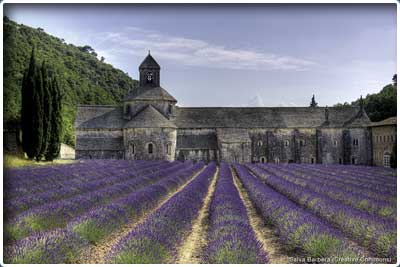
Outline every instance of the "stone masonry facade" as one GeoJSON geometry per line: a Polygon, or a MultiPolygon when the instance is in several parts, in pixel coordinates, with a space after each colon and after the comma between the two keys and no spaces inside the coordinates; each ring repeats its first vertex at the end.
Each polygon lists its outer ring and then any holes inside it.
{"type": "Polygon", "coordinates": [[[160,86],[160,66],[149,53],[139,67],[140,76],[139,87],[131,90],[122,101],[120,105],[110,106],[78,105],[76,123],[76,159],[110,159],[178,160],[239,162],[312,163],[335,164],[353,164],[372,165],[373,161],[371,123],[362,105],[347,107],[215,107],[178,107],[176,99],[160,86]]]}

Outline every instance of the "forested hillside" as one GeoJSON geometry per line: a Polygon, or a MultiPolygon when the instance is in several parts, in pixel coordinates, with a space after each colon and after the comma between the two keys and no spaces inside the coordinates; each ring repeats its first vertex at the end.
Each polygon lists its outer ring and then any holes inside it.
{"type": "Polygon", "coordinates": [[[99,60],[94,50],[89,46],[78,47],[67,43],[62,39],[49,35],[42,28],[35,29],[12,21],[4,16],[4,94],[4,123],[14,125],[20,121],[21,85],[24,71],[27,67],[33,46],[35,46],[36,56],[39,62],[46,61],[53,69],[58,78],[63,96],[63,123],[64,127],[63,142],[74,146],[75,141],[74,124],[76,109],[76,104],[117,104],[128,90],[136,86],[137,81],[132,79],[125,73],[104,62],[104,59],[99,60]]]}
{"type": "MultiPolygon", "coordinates": [[[[396,116],[397,112],[397,77],[396,74],[393,78],[393,84],[389,84],[384,87],[380,92],[375,94],[367,95],[364,100],[365,110],[372,121],[374,122],[383,120],[389,117],[396,116]]],[[[351,102],[351,106],[352,105],[359,105],[359,100],[351,102]]],[[[347,102],[343,104],[338,104],[335,106],[349,105],[347,102]]]]}

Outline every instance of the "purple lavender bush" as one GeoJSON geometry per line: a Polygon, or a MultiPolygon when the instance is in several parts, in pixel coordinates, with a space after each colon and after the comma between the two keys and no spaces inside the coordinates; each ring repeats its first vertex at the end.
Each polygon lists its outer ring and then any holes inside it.
{"type": "Polygon", "coordinates": [[[250,169],[267,184],[280,193],[284,195],[293,201],[304,207],[333,225],[338,228],[349,237],[353,239],[377,256],[394,259],[396,258],[396,221],[388,219],[383,219],[343,204],[338,201],[317,193],[273,175],[269,174],[264,170],[252,164],[245,164],[250,169]]]}
{"type": "Polygon", "coordinates": [[[19,264],[46,264],[50,263],[54,264],[59,263],[72,263],[76,262],[76,258],[84,247],[89,245],[72,232],[60,229],[55,229],[55,230],[43,233],[37,233],[24,239],[20,240],[12,246],[5,247],[5,255],[4,260],[6,263],[19,264]]]}
{"type": "Polygon", "coordinates": [[[201,173],[183,189],[178,193],[173,196],[142,223],[127,235],[120,240],[120,242],[113,247],[107,257],[107,262],[112,263],[165,263],[176,257],[177,245],[182,242],[185,234],[189,232],[192,226],[192,222],[202,206],[202,203],[206,195],[211,181],[216,169],[216,165],[212,163],[201,173]]]}
{"type": "Polygon", "coordinates": [[[278,166],[270,164],[258,164],[256,165],[271,174],[277,176],[318,193],[339,201],[346,205],[350,205],[354,208],[385,218],[389,218],[395,220],[396,216],[396,204],[389,201],[380,200],[374,197],[366,195],[364,190],[360,192],[356,189],[360,187],[353,185],[345,184],[345,186],[341,186],[338,182],[324,179],[319,176],[312,176],[304,174],[298,174],[292,170],[292,166],[278,166]]]}
{"type": "Polygon", "coordinates": [[[145,186],[156,182],[167,174],[173,174],[189,165],[188,164],[176,163],[170,163],[167,165],[163,164],[159,165],[159,168],[155,167],[152,173],[139,177],[135,177],[130,180],[105,187],[93,192],[86,193],[62,200],[53,202],[29,210],[19,215],[12,220],[6,223],[5,232],[5,238],[7,242],[18,240],[39,231],[43,231],[66,226],[66,224],[74,218],[96,206],[104,205],[118,198],[131,193],[145,186]]]}
{"type": "Polygon", "coordinates": [[[170,193],[174,191],[181,185],[187,181],[205,165],[202,163],[198,163],[194,165],[185,164],[188,166],[176,172],[168,173],[169,169],[165,169],[163,178],[154,184],[132,193],[125,197],[119,199],[106,206],[102,206],[74,219],[69,223],[68,228],[75,232],[82,238],[92,243],[96,243],[108,235],[113,231],[133,218],[138,218],[142,216],[144,212],[154,207],[157,203],[170,193]]]}
{"type": "Polygon", "coordinates": [[[241,181],[248,192],[250,198],[264,219],[266,223],[274,226],[280,239],[286,246],[286,248],[289,252],[300,251],[304,257],[320,258],[339,257],[357,258],[360,252],[350,247],[350,245],[343,240],[344,238],[342,234],[334,228],[308,211],[301,208],[284,196],[271,188],[249,173],[249,171],[242,165],[235,164],[234,167],[241,181]]]}
{"type": "Polygon", "coordinates": [[[241,199],[238,191],[233,182],[233,177],[228,164],[222,163],[213,197],[211,202],[209,214],[209,226],[207,236],[208,243],[204,253],[204,262],[214,264],[235,264],[268,263],[268,256],[262,251],[262,246],[256,238],[253,230],[249,222],[246,209],[241,199]]]}

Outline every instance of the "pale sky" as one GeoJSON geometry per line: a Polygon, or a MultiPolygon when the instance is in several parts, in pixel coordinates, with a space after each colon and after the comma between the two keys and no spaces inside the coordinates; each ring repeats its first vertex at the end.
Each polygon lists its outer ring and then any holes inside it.
{"type": "Polygon", "coordinates": [[[379,92],[382,87],[390,82],[396,70],[396,4],[319,5],[269,4],[245,5],[206,5],[182,4],[168,5],[150,4],[99,5],[67,4],[5,4],[5,14],[12,20],[35,28],[40,27],[49,33],[75,45],[90,45],[107,62],[129,74],[133,79],[138,79],[138,67],[149,50],[161,66],[161,86],[167,90],[177,99],[180,106],[308,106],[313,93],[320,106],[331,105],[341,102],[352,101],[362,95],[379,92]]]}

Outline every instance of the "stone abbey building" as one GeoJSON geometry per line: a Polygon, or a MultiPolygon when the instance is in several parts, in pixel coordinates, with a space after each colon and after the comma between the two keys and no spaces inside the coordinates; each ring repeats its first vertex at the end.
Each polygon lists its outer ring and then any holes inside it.
{"type": "Polygon", "coordinates": [[[241,162],[278,162],[348,164],[356,164],[371,165],[373,152],[370,121],[362,105],[355,107],[228,107],[178,107],[176,99],[160,86],[160,66],[149,53],[139,67],[140,76],[139,87],[132,90],[127,94],[120,105],[113,106],[93,105],[78,105],[76,123],[76,158],[94,159],[105,158],[157,160],[181,160],[241,162]]]}

